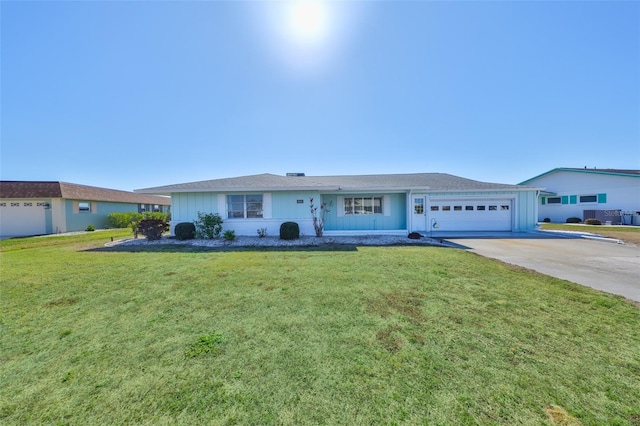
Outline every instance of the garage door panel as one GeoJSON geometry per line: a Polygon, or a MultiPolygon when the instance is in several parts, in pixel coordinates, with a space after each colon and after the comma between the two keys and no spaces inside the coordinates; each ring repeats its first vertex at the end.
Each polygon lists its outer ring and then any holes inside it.
{"type": "Polygon", "coordinates": [[[430,215],[431,221],[437,223],[436,228],[440,231],[512,231],[512,204],[510,199],[476,200],[450,199],[452,200],[430,200],[430,215]]]}
{"type": "Polygon", "coordinates": [[[40,235],[46,233],[46,220],[45,215],[44,202],[36,200],[32,201],[14,200],[0,201],[0,236],[19,236],[40,235]]]}

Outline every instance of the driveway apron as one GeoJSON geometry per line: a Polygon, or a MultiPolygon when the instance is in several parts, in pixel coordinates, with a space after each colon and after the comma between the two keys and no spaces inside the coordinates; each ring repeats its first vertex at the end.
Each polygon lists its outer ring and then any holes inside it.
{"type": "Polygon", "coordinates": [[[480,255],[527,268],[558,278],[563,279],[602,291],[623,296],[640,303],[640,247],[582,238],[488,238],[484,239],[464,238],[449,240],[480,255]]]}

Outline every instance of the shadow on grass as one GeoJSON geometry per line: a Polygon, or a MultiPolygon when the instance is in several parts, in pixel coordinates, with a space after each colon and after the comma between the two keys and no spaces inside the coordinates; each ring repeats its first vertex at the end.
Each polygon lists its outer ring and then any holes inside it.
{"type": "Polygon", "coordinates": [[[349,252],[358,251],[358,246],[351,244],[326,244],[314,246],[220,246],[213,247],[201,246],[195,246],[188,244],[140,244],[136,245],[119,245],[108,247],[93,248],[84,250],[88,252],[126,252],[135,253],[139,252],[150,253],[193,253],[216,252],[283,252],[300,251],[304,252],[319,251],[344,251],[349,252]]]}

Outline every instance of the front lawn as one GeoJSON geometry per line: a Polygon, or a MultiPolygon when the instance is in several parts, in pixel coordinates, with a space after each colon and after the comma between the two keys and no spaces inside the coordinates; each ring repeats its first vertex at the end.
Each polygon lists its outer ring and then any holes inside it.
{"type": "Polygon", "coordinates": [[[432,247],[335,247],[334,251],[306,249],[192,252],[175,246],[156,252],[113,252],[97,250],[107,241],[128,236],[126,229],[73,236],[0,241],[0,424],[182,424],[531,424],[601,424],[640,425],[640,309],[623,299],[458,250],[432,247]]]}

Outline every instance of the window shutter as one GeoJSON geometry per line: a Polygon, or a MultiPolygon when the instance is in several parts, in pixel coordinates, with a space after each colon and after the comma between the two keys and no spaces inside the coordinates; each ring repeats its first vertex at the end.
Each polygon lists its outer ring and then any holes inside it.
{"type": "Polygon", "coordinates": [[[94,214],[98,213],[98,203],[96,202],[91,202],[91,209],[90,213],[94,214]]]}
{"type": "Polygon", "coordinates": [[[226,196],[223,194],[218,194],[217,199],[218,197],[217,207],[218,211],[217,212],[220,216],[226,219],[227,217],[226,200],[226,196]]]}
{"type": "Polygon", "coordinates": [[[546,197],[541,197],[541,204],[544,205],[546,204],[546,197]]]}
{"type": "Polygon", "coordinates": [[[272,217],[272,194],[270,193],[264,193],[263,196],[263,218],[266,219],[271,219],[272,217]]]}
{"type": "Polygon", "coordinates": [[[390,196],[388,195],[384,195],[383,198],[382,203],[383,201],[383,215],[386,216],[391,216],[391,209],[390,196]]]}
{"type": "Polygon", "coordinates": [[[606,193],[600,193],[602,194],[597,194],[597,202],[600,203],[606,203],[607,201],[606,193]]]}
{"type": "Polygon", "coordinates": [[[338,196],[337,199],[337,217],[343,217],[344,215],[344,196],[338,196]]]}
{"type": "Polygon", "coordinates": [[[577,202],[577,196],[575,195],[571,195],[569,198],[569,203],[572,204],[576,204],[577,202]]]}
{"type": "Polygon", "coordinates": [[[73,213],[75,214],[79,214],[79,202],[77,201],[73,201],[73,213]]]}
{"type": "Polygon", "coordinates": [[[569,202],[569,197],[567,196],[561,196],[561,204],[568,204],[569,202]]]}

